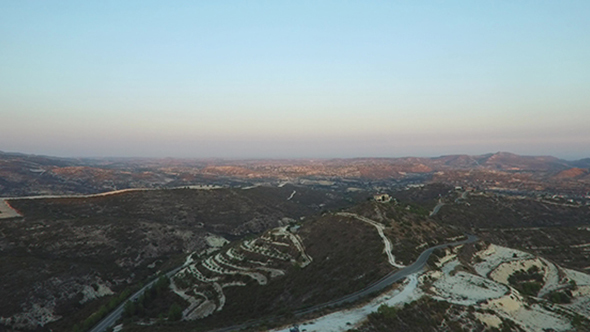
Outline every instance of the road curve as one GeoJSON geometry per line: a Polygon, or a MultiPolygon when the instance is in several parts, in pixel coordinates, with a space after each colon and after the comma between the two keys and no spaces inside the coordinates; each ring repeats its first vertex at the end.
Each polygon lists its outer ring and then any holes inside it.
{"type": "MultiPolygon", "coordinates": [[[[405,278],[410,275],[423,269],[430,256],[434,250],[471,243],[474,243],[480,239],[476,236],[471,234],[467,234],[467,239],[465,240],[442,244],[431,247],[423,251],[415,262],[408,266],[399,270],[393,271],[378,281],[357,292],[347,295],[341,298],[307,308],[295,311],[293,315],[300,316],[329,307],[333,307],[358,300],[373,293],[381,291],[392,284],[405,278]]],[[[211,330],[211,332],[221,332],[236,331],[256,324],[269,319],[267,318],[254,320],[238,325],[211,330]]]]}
{"type": "Polygon", "coordinates": [[[465,240],[449,243],[439,245],[429,248],[422,252],[416,261],[410,265],[400,270],[393,271],[378,281],[361,290],[338,299],[325,303],[313,306],[309,308],[303,309],[295,312],[296,315],[301,315],[313,312],[327,307],[331,307],[341,305],[345,303],[356,301],[361,298],[382,290],[396,282],[401,280],[412,274],[422,270],[433,251],[438,249],[470,243],[476,242],[479,238],[476,236],[471,234],[467,234],[468,238],[465,240]]]}

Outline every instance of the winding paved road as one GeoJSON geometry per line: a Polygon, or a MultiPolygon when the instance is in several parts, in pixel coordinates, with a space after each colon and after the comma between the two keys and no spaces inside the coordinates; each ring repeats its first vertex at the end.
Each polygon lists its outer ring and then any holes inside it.
{"type": "MultiPolygon", "coordinates": [[[[89,332],[104,332],[110,327],[114,325],[116,321],[120,319],[124,310],[125,305],[128,301],[132,301],[136,300],[149,288],[154,285],[154,284],[158,279],[156,278],[147,284],[142,288],[128,298],[108,315],[104,318],[91,329],[90,328],[89,332]]],[[[175,274],[182,269],[186,265],[183,265],[170,271],[165,274],[168,278],[175,274]]]]}
{"type": "MultiPolygon", "coordinates": [[[[378,281],[367,287],[361,290],[332,301],[296,311],[294,315],[302,315],[316,311],[324,308],[338,306],[347,303],[356,301],[375,292],[379,292],[396,282],[401,280],[412,274],[421,270],[434,250],[442,248],[476,242],[479,238],[475,235],[467,234],[469,236],[466,240],[438,245],[424,250],[413,264],[399,270],[393,271],[378,281]]],[[[103,332],[115,324],[115,322],[121,318],[126,303],[137,299],[149,288],[157,281],[157,277],[128,298],[90,330],[90,332],[103,332]]],[[[62,198],[66,197],[79,198],[104,196],[129,191],[149,190],[150,189],[126,189],[110,192],[87,195],[40,196],[36,196],[13,198],[4,198],[7,199],[29,199],[52,198],[62,198]]],[[[216,330],[218,332],[234,330],[253,325],[256,321],[216,330]]],[[[164,274],[169,278],[186,266],[182,265],[164,274]]],[[[430,216],[435,215],[445,203],[440,202],[434,209],[430,216]]]]}
{"type": "MultiPolygon", "coordinates": [[[[434,246],[423,251],[415,262],[408,266],[399,270],[393,271],[378,281],[370,285],[363,289],[335,300],[293,312],[296,316],[300,316],[320,310],[324,308],[337,306],[356,301],[373,293],[381,291],[394,283],[403,279],[423,269],[430,256],[434,250],[448,247],[461,245],[469,243],[473,243],[479,240],[477,236],[470,234],[466,234],[468,239],[434,246]]],[[[236,331],[256,324],[269,319],[263,319],[255,320],[238,325],[212,330],[212,332],[219,332],[236,331]]]]}
{"type": "Polygon", "coordinates": [[[300,310],[295,312],[296,315],[301,315],[309,313],[328,307],[338,306],[347,303],[356,301],[375,292],[379,292],[396,282],[401,280],[412,274],[422,270],[433,251],[438,249],[470,243],[476,242],[479,238],[474,235],[468,234],[468,238],[466,240],[443,244],[429,248],[422,252],[416,261],[410,265],[402,269],[390,273],[380,280],[361,290],[343,297],[339,299],[300,310]]]}
{"type": "MultiPolygon", "coordinates": [[[[403,279],[410,275],[423,269],[427,261],[434,250],[459,245],[476,242],[479,238],[475,235],[467,234],[468,238],[465,240],[438,245],[427,249],[423,251],[415,262],[408,266],[399,270],[393,271],[378,281],[361,290],[332,301],[317,305],[294,312],[296,316],[307,314],[324,308],[337,306],[356,301],[373,293],[381,291],[394,283],[403,279]]],[[[114,325],[117,320],[121,318],[124,308],[126,302],[138,299],[143,293],[158,280],[154,279],[127,299],[112,312],[91,329],[90,332],[104,332],[110,327],[114,325]]],[[[218,329],[213,331],[219,332],[232,331],[241,329],[245,327],[254,325],[263,320],[256,320],[244,324],[218,329]]],[[[170,277],[182,269],[184,265],[168,272],[165,276],[170,277]]]]}
{"type": "MultiPolygon", "coordinates": [[[[341,298],[293,312],[297,316],[304,315],[324,308],[338,306],[347,303],[354,302],[362,298],[381,291],[398,281],[404,279],[408,276],[423,269],[430,256],[434,250],[476,242],[480,238],[471,234],[467,234],[467,239],[465,240],[442,244],[431,247],[423,251],[414,263],[403,268],[391,272],[378,281],[356,292],[347,295],[341,298]]],[[[149,283],[126,300],[112,312],[89,331],[92,332],[103,332],[114,324],[121,316],[124,310],[126,302],[138,299],[143,293],[157,281],[156,278],[149,283]]],[[[218,329],[213,331],[220,332],[236,330],[256,324],[260,320],[255,320],[246,323],[229,327],[218,329]]],[[[170,277],[182,269],[186,265],[182,265],[166,273],[166,277],[170,277]]],[[[436,214],[440,208],[445,203],[439,203],[435,208],[431,215],[436,214]]]]}

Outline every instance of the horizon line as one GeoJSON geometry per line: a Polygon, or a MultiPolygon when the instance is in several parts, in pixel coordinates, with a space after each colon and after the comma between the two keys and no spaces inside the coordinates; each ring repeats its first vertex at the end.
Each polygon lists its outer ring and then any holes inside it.
{"type": "Polygon", "coordinates": [[[174,157],[168,156],[164,157],[144,156],[63,156],[47,154],[41,154],[0,150],[0,154],[11,155],[18,155],[40,157],[66,159],[79,159],[102,160],[129,160],[133,159],[156,160],[182,160],[205,161],[211,160],[232,161],[261,161],[265,160],[272,161],[280,161],[295,160],[299,161],[310,160],[338,160],[373,159],[395,159],[418,158],[431,159],[456,156],[463,156],[476,157],[500,154],[507,154],[522,157],[548,157],[555,158],[559,160],[570,161],[577,161],[585,159],[590,159],[590,156],[577,159],[569,159],[561,158],[548,154],[520,154],[507,151],[500,151],[477,154],[460,153],[452,154],[445,154],[425,156],[414,155],[394,156],[366,156],[344,157],[174,157]]]}

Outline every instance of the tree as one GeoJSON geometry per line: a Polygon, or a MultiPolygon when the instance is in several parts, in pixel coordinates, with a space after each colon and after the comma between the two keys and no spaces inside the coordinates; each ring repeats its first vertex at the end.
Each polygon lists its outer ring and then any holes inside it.
{"type": "Polygon", "coordinates": [[[135,315],[136,311],[136,307],[134,302],[132,301],[128,301],[125,303],[123,315],[126,317],[131,317],[135,315]]]}
{"type": "Polygon", "coordinates": [[[178,321],[182,319],[182,309],[178,304],[174,303],[169,309],[168,318],[171,321],[178,321]]]}

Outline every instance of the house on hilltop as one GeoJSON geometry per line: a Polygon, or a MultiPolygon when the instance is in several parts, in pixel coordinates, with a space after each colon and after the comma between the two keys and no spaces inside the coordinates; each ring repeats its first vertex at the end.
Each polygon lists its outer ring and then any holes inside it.
{"type": "Polygon", "coordinates": [[[391,199],[391,197],[387,194],[376,194],[378,195],[374,195],[373,198],[375,201],[385,203],[385,202],[389,202],[391,199]]]}

